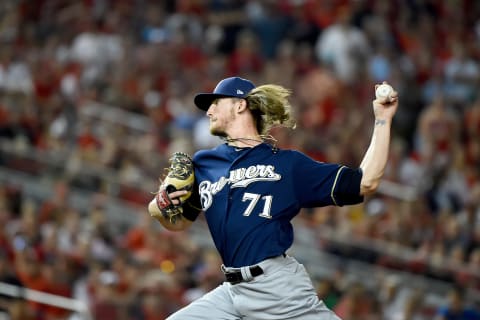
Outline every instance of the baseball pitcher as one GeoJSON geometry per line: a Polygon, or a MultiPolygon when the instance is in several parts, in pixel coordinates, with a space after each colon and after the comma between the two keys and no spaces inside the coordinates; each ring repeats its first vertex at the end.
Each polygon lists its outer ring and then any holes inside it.
{"type": "Polygon", "coordinates": [[[289,101],[290,91],[281,86],[270,84],[258,86],[243,78],[231,77],[220,81],[212,93],[196,94],[194,101],[197,107],[205,111],[210,121],[210,133],[223,138],[226,142],[213,149],[198,151],[191,160],[187,154],[177,153],[172,156],[169,172],[147,209],[167,229],[177,231],[187,229],[202,211],[205,215],[213,241],[223,261],[221,268],[226,278],[223,284],[170,316],[167,320],[275,320],[330,320],[339,319],[317,296],[312,282],[303,265],[285,253],[293,243],[294,231],[291,222],[301,209],[333,205],[340,206],[361,203],[365,196],[376,191],[385,168],[389,149],[391,123],[398,106],[398,95],[394,89],[388,96],[380,96],[373,100],[374,126],[371,142],[358,169],[341,165],[317,162],[299,151],[279,149],[267,139],[269,130],[274,126],[294,127],[289,101]]]}

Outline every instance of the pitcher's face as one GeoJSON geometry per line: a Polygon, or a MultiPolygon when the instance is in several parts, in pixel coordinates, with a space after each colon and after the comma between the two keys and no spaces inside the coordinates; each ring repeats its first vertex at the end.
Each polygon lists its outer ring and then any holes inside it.
{"type": "Polygon", "coordinates": [[[227,132],[233,125],[236,119],[235,106],[236,99],[230,98],[219,98],[214,100],[207,111],[207,115],[210,120],[210,131],[212,135],[224,137],[228,135],[227,132]]]}

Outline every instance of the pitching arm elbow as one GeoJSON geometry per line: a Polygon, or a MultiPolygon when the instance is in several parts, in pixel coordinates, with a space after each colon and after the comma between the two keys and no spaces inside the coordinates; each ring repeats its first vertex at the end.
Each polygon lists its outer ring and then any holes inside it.
{"type": "Polygon", "coordinates": [[[379,181],[377,180],[362,178],[360,186],[360,194],[363,196],[367,196],[373,194],[377,191],[379,185],[379,181]]]}

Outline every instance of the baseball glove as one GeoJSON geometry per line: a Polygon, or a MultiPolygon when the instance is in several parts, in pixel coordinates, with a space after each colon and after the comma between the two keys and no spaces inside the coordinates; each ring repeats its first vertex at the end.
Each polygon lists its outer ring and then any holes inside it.
{"type": "Polygon", "coordinates": [[[194,182],[194,171],[192,159],[187,154],[180,152],[175,152],[169,160],[170,166],[166,169],[167,173],[160,186],[155,198],[158,207],[163,217],[167,219],[173,224],[180,216],[183,212],[182,204],[191,196],[194,182]],[[176,199],[181,203],[175,205],[169,195],[170,192],[184,190],[188,191],[188,193],[176,199]]]}

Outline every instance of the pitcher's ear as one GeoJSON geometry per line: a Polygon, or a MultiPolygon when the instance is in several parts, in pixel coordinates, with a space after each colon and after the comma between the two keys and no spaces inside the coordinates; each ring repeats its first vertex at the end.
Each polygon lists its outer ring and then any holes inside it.
{"type": "Polygon", "coordinates": [[[246,100],[244,99],[237,99],[236,104],[236,109],[238,113],[241,113],[248,109],[248,105],[246,100]]]}

